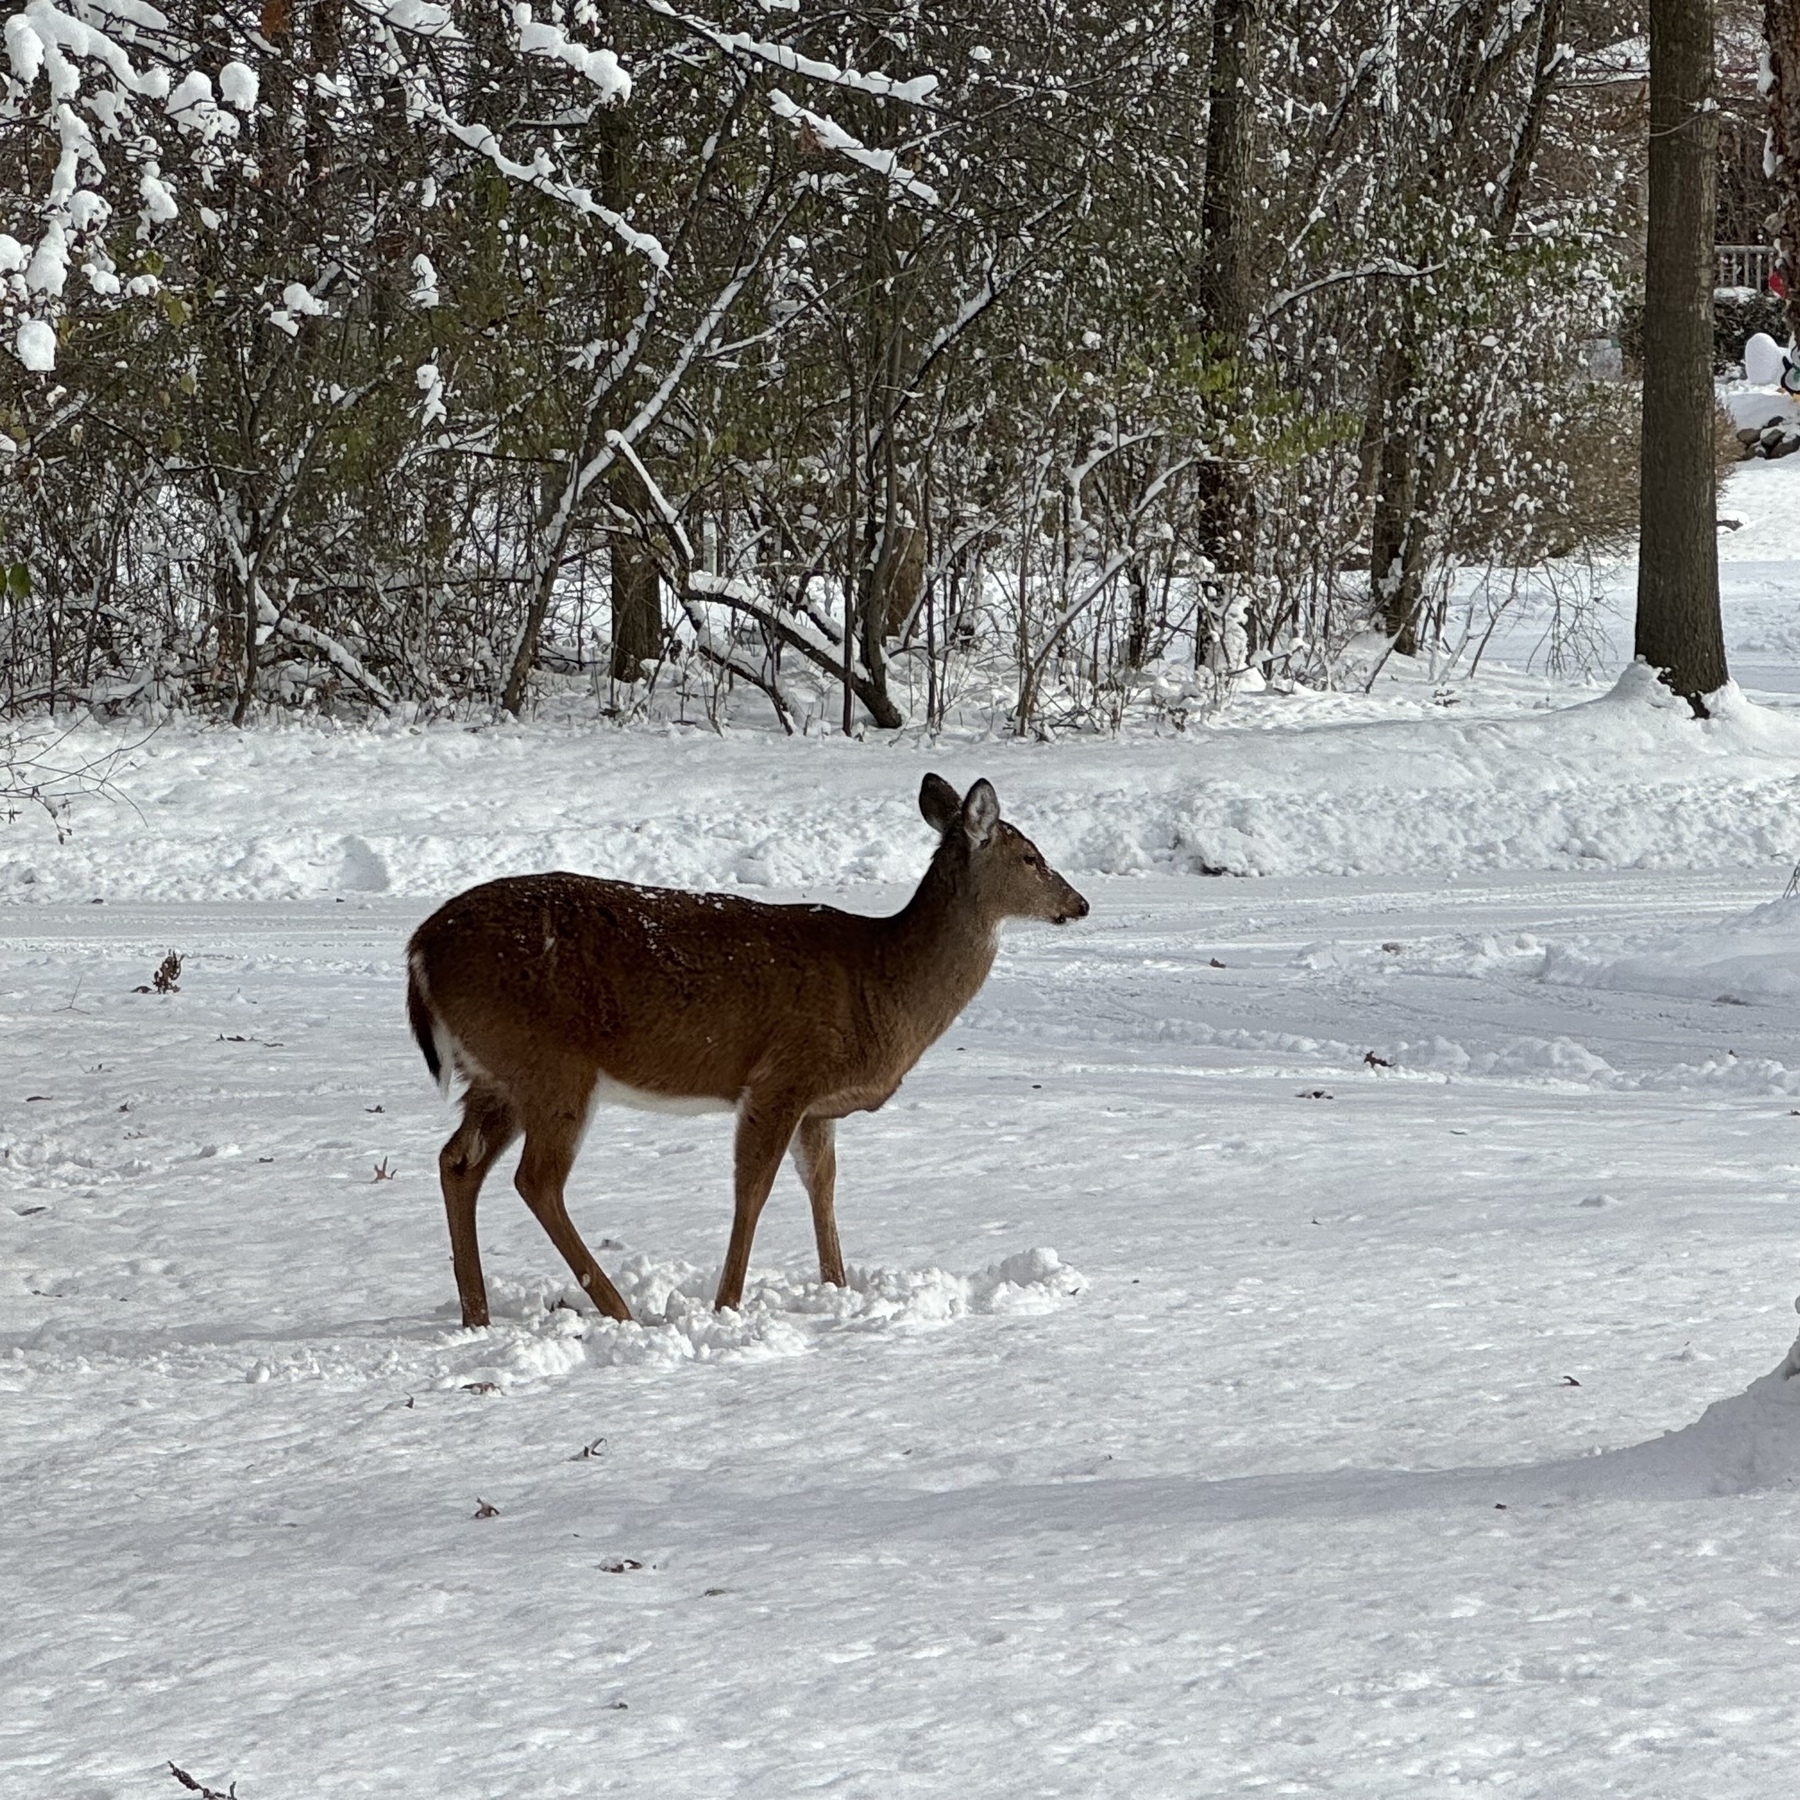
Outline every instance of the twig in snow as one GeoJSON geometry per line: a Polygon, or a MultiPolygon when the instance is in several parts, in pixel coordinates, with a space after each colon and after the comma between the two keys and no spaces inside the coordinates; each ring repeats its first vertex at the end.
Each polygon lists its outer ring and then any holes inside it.
{"type": "Polygon", "coordinates": [[[186,1771],[171,1761],[167,1765],[171,1775],[188,1791],[199,1796],[201,1800],[236,1800],[235,1780],[227,1790],[217,1790],[197,1780],[186,1771]]]}

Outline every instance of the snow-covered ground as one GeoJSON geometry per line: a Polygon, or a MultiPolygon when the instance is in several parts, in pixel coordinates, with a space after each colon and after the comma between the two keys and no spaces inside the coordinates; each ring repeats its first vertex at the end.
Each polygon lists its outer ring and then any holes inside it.
{"type": "Polygon", "coordinates": [[[1416,676],[1374,696],[1246,700],[1216,729],[1109,744],[885,746],[587,729],[162,731],[127,760],[116,799],[78,805],[67,844],[27,815],[0,833],[0,1422],[0,1797],[114,1800],[177,1793],[166,1760],[248,1800],[581,1795],[1323,1795],[1766,1800],[1790,1791],[1800,1740],[1790,1674],[1800,1634],[1800,1381],[1784,1379],[1800,1282],[1800,902],[1780,899],[1800,832],[1800,458],[1740,471],[1727,504],[1727,615],[1747,690],[1698,725],[1637,677],[1578,691],[1502,668],[1447,697],[1416,676]],[[496,1324],[459,1330],[433,1162],[449,1122],[400,1019],[400,944],[438,897],[486,874],[548,865],[892,906],[929,849],[913,796],[927,767],[981,774],[1095,904],[1083,925],[1012,931],[992,982],[885,1111],[842,1129],[839,1209],[852,1287],[819,1288],[799,1188],[783,1173],[739,1315],[706,1306],[727,1229],[729,1120],[602,1113],[571,1185],[575,1217],[635,1308],[632,1326],[597,1321],[502,1178],[481,1213],[496,1324]],[[137,993],[170,949],[184,956],[178,994],[137,993]]]}

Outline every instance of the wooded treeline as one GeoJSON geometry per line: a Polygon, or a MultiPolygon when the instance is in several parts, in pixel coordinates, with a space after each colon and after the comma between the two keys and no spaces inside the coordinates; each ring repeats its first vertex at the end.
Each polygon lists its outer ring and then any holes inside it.
{"type": "Polygon", "coordinates": [[[1406,653],[1443,629],[1450,572],[1473,559],[1525,565],[1622,540],[1635,524],[1634,395],[1588,374],[1583,345],[1612,325],[1622,270],[1641,234],[1642,83],[1611,53],[1640,23],[1599,0],[1173,0],[1158,4],[723,4],[689,12],[670,0],[580,0],[543,11],[489,0],[196,0],[159,13],[141,0],[32,0],[6,23],[11,70],[0,128],[0,521],[7,707],[194,705],[246,720],[259,706],[525,708],[544,672],[588,670],[606,703],[629,712],[655,678],[758,687],[786,723],[927,723],[974,701],[1028,728],[1107,727],[1140,692],[1180,710],[1239,680],[1326,680],[1347,640],[1373,627],[1406,653]]]}

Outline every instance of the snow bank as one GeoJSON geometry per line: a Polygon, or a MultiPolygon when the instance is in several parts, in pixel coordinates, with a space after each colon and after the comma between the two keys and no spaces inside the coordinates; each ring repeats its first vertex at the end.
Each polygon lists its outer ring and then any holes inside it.
{"type": "Polygon", "coordinates": [[[1799,1336],[1781,1363],[1740,1394],[1710,1405],[1697,1422],[1637,1451],[1635,1460],[1650,1469],[1704,1479],[1708,1493],[1735,1493],[1760,1489],[1800,1487],[1800,1382],[1800,1340],[1799,1336]]]}
{"type": "MultiPolygon", "coordinates": [[[[273,726],[245,732],[172,725],[135,751],[112,800],[77,800],[66,844],[40,818],[20,817],[0,839],[0,899],[284,899],[381,892],[429,898],[502,873],[565,866],[639,881],[701,887],[782,888],[916,880],[930,842],[914,800],[922,773],[935,767],[961,784],[985,773],[999,785],[1003,806],[1069,874],[1155,872],[1249,875],[1459,873],[1513,868],[1757,866],[1793,857],[1800,844],[1800,718],[1752,705],[1728,688],[1710,721],[1698,722],[1642,668],[1631,668],[1604,697],[1528,717],[1344,722],[1313,698],[1240,709],[1222,727],[1139,741],[874,743],[546,725],[522,728],[273,726]]],[[[64,752],[102,756],[124,741],[96,725],[64,752]]]]}
{"type": "MultiPolygon", "coordinates": [[[[1442,943],[1409,945],[1404,952],[1407,967],[1415,972],[1543,982],[1548,985],[1688,998],[1734,1005],[1792,1005],[1800,996],[1800,898],[1783,897],[1697,930],[1662,934],[1642,940],[1584,937],[1564,941],[1546,940],[1533,933],[1459,935],[1442,943]]],[[[1369,945],[1330,943],[1309,946],[1296,955],[1295,966],[1365,973],[1385,967],[1390,959],[1369,945]]]]}

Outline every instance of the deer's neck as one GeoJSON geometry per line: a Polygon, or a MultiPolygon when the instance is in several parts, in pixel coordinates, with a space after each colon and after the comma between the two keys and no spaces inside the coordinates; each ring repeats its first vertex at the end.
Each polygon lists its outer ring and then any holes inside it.
{"type": "Polygon", "coordinates": [[[998,921],[977,912],[955,870],[936,858],[907,907],[890,921],[889,980],[922,1037],[921,1048],[945,1031],[986,980],[996,956],[998,921]]]}

